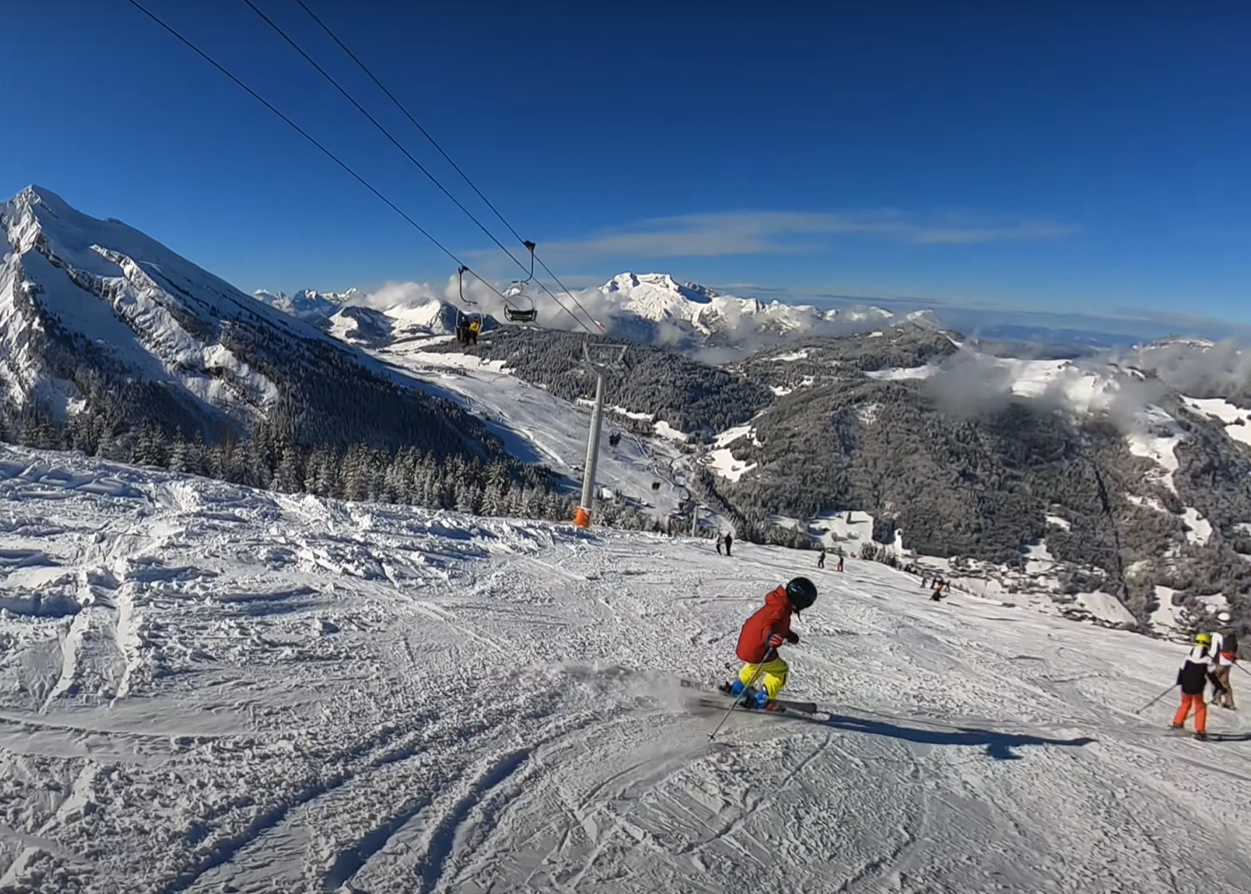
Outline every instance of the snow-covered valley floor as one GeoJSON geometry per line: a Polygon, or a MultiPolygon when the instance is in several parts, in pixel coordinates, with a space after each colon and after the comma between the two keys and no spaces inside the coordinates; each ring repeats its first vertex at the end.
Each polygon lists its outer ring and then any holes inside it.
{"type": "Polygon", "coordinates": [[[1251,882],[1251,746],[1242,714],[1213,709],[1209,727],[1232,738],[1203,744],[1165,733],[1176,696],[1133,714],[1174,679],[1180,648],[959,595],[935,606],[910,575],[850,559],[845,573],[812,569],[812,554],[740,544],[735,559],[720,558],[707,543],[618,534],[283,496],[59,455],[0,449],[0,890],[44,892],[629,892],[1245,892],[1251,882]],[[814,699],[834,714],[827,724],[735,714],[714,743],[707,738],[720,716],[695,706],[676,678],[724,679],[740,624],[772,586],[801,571],[815,577],[822,597],[798,623],[788,695],[814,699]]]}

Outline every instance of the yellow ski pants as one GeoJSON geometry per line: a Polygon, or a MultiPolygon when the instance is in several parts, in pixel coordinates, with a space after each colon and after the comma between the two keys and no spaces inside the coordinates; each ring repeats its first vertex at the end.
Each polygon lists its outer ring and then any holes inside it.
{"type": "Polygon", "coordinates": [[[756,685],[762,685],[769,699],[775,699],[786,684],[789,670],[787,663],[780,658],[760,664],[746,663],[739,672],[739,679],[745,686],[752,685],[754,679],[756,685]],[[758,670],[760,675],[756,677],[758,670]]]}

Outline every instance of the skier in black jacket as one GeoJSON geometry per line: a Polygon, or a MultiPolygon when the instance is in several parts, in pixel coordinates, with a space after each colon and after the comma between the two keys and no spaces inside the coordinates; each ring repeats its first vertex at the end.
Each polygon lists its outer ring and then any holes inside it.
{"type": "Polygon", "coordinates": [[[1211,682],[1218,694],[1226,690],[1214,672],[1214,656],[1210,650],[1212,639],[1210,634],[1202,633],[1196,636],[1195,643],[1184,664],[1179,670],[1177,680],[1182,689],[1181,703],[1171,725],[1171,729],[1182,729],[1192,707],[1195,713],[1195,738],[1202,740],[1207,740],[1206,726],[1207,710],[1205,699],[1206,682],[1211,682]]]}

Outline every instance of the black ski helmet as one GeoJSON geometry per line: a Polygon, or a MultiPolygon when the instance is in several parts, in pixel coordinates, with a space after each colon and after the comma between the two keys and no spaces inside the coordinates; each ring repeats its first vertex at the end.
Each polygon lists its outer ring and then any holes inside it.
{"type": "Polygon", "coordinates": [[[817,590],[812,581],[805,577],[798,577],[793,579],[786,585],[785,590],[789,601],[793,609],[797,611],[805,610],[813,605],[817,597],[817,590]]]}

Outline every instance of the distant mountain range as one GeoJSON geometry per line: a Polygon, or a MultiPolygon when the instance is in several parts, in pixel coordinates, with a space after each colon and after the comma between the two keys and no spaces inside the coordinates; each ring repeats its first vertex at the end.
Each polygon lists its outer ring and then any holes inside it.
{"type": "MultiPolygon", "coordinates": [[[[627,353],[629,368],[611,372],[606,383],[620,426],[680,440],[690,458],[681,480],[698,501],[732,522],[741,538],[805,546],[822,531],[839,530],[846,512],[869,513],[874,539],[929,558],[930,566],[993,595],[1060,602],[1065,614],[1144,629],[1182,629],[1213,606],[1228,605],[1251,623],[1251,401],[1239,351],[1199,339],[1170,339],[1119,354],[1054,359],[996,353],[955,333],[907,322],[853,335],[801,337],[734,363],[711,367],[678,352],[642,345],[627,353]]],[[[468,352],[570,401],[589,397],[589,379],[580,371],[580,335],[508,327],[468,352]]],[[[453,343],[434,350],[464,351],[453,343]]]]}
{"type": "Polygon", "coordinates": [[[361,298],[359,290],[353,288],[341,293],[329,292],[324,293],[313,290],[302,290],[291,295],[281,292],[273,293],[262,290],[255,291],[254,297],[270,306],[296,317],[316,322],[330,317],[343,306],[361,298]]]}
{"type": "MultiPolygon", "coordinates": [[[[842,511],[870,512],[876,541],[995,572],[1008,593],[1046,586],[1065,599],[1113,599],[1137,624],[1161,617],[1186,624],[1178,605],[1199,613],[1223,600],[1251,622],[1251,356],[1233,343],[1174,337],[1110,353],[1083,347],[1046,351],[949,330],[928,310],[899,314],[869,304],[828,310],[730,296],[662,274],[623,274],[577,297],[616,339],[640,342],[609,383],[615,415],[686,445],[688,489],[751,538],[807,545],[813,526],[842,511]],[[694,359],[701,348],[725,351],[717,366],[694,359]]],[[[462,311],[482,312],[489,336],[468,351],[575,404],[591,391],[580,357],[586,334],[538,326],[496,324],[493,305],[481,292],[463,309],[428,288],[386,294],[304,292],[248,296],[120,221],[91,219],[46,190],[32,187],[0,206],[0,225],[10,249],[0,264],[0,425],[4,438],[37,446],[68,443],[90,454],[155,429],[225,446],[250,436],[249,456],[281,470],[285,488],[309,487],[295,461],[319,449],[370,445],[457,458],[463,470],[512,463],[499,439],[431,382],[415,379],[387,362],[389,345],[448,334],[462,311]]],[[[447,342],[420,350],[464,351],[447,342]]]]}
{"type": "MultiPolygon", "coordinates": [[[[697,283],[681,283],[664,273],[637,274],[626,272],[612,278],[597,289],[585,290],[576,296],[594,320],[603,323],[607,334],[636,343],[689,349],[710,348],[737,349],[742,355],[798,337],[849,334],[909,323],[928,328],[939,328],[942,324],[930,310],[899,314],[871,305],[827,309],[724,295],[697,283]]],[[[484,318],[484,331],[497,327],[503,304],[482,300],[461,306],[433,295],[433,289],[425,288],[419,298],[382,303],[355,289],[340,293],[303,290],[292,295],[259,291],[254,294],[258,300],[300,318],[349,343],[376,348],[408,339],[451,334],[459,313],[484,318]]],[[[548,300],[540,316],[540,324],[565,329],[575,324],[548,300]]]]}

